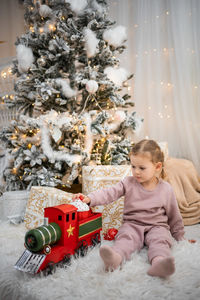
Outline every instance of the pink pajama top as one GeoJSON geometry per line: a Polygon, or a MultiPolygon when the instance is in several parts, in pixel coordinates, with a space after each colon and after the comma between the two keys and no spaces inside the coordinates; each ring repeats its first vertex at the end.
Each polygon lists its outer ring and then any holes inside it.
{"type": "Polygon", "coordinates": [[[123,222],[133,222],[136,224],[143,226],[163,226],[169,229],[173,237],[177,240],[183,239],[184,233],[184,227],[182,218],[178,206],[172,187],[169,183],[161,179],[154,190],[146,190],[141,184],[137,182],[133,176],[128,176],[118,183],[109,188],[99,190],[92,192],[87,195],[91,200],[90,206],[105,205],[117,200],[124,195],[124,201],[123,222]]]}

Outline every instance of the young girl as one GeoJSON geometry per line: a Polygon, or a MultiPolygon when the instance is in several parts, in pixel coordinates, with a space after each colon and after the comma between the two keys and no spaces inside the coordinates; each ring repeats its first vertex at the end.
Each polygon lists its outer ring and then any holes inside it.
{"type": "Polygon", "coordinates": [[[132,169],[132,176],[127,177],[120,182],[111,187],[93,192],[86,196],[77,193],[74,197],[75,200],[82,195],[83,201],[91,206],[102,205],[115,201],[125,195],[124,203],[123,222],[115,238],[114,244],[111,246],[104,245],[100,247],[100,255],[104,262],[106,270],[113,270],[119,267],[123,261],[129,260],[133,252],[141,250],[145,244],[148,248],[148,258],[151,265],[148,271],[148,275],[161,277],[164,278],[174,273],[175,269],[174,259],[171,255],[172,237],[178,241],[184,239],[184,226],[172,188],[170,184],[162,180],[164,176],[164,156],[160,148],[156,142],[152,140],[142,140],[133,147],[130,154],[130,158],[132,169]]]}

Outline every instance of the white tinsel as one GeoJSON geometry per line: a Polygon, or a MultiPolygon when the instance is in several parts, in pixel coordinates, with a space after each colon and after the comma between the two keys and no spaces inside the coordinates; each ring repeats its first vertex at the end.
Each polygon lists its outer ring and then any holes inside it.
{"type": "Polygon", "coordinates": [[[95,33],[91,30],[87,28],[84,30],[85,42],[85,46],[87,54],[87,55],[89,58],[94,56],[97,52],[98,54],[98,45],[99,41],[96,37],[95,33]]]}
{"type": "Polygon", "coordinates": [[[45,5],[41,5],[39,9],[39,12],[40,16],[45,18],[49,16],[51,14],[52,10],[50,7],[44,4],[45,5]]]}
{"type": "Polygon", "coordinates": [[[70,4],[72,11],[73,11],[77,14],[81,14],[84,9],[86,8],[87,4],[87,0],[65,0],[65,2],[70,4]]]}
{"type": "Polygon", "coordinates": [[[18,62],[18,69],[20,73],[27,72],[31,65],[34,61],[34,57],[33,54],[32,49],[21,44],[19,44],[18,46],[17,44],[16,50],[18,62]]]}
{"type": "Polygon", "coordinates": [[[44,125],[41,130],[42,134],[42,142],[41,144],[43,152],[48,158],[51,162],[52,163],[54,163],[56,161],[64,161],[71,167],[74,163],[78,163],[81,161],[81,157],[80,155],[65,153],[61,151],[53,151],[53,150],[50,143],[50,135],[49,130],[45,124],[44,125]]]}
{"type": "Polygon", "coordinates": [[[83,117],[83,118],[85,122],[86,127],[85,140],[85,144],[84,151],[89,154],[90,154],[93,146],[93,135],[91,131],[91,123],[92,121],[90,115],[87,113],[85,113],[83,117]]]}
{"type": "Polygon", "coordinates": [[[126,31],[126,27],[120,25],[116,27],[115,28],[106,30],[103,34],[103,39],[109,43],[107,44],[114,46],[114,47],[118,47],[122,45],[122,43],[126,40],[127,36],[126,31]]]}
{"type": "Polygon", "coordinates": [[[66,79],[58,78],[57,77],[56,82],[57,84],[61,86],[62,91],[65,97],[68,98],[75,97],[77,93],[76,91],[72,89],[66,79]]]}
{"type": "Polygon", "coordinates": [[[87,81],[86,85],[86,89],[89,93],[94,94],[98,89],[98,83],[94,80],[90,80],[88,81],[87,81]]]}
{"type": "Polygon", "coordinates": [[[104,72],[110,80],[114,82],[117,86],[122,86],[122,83],[127,80],[128,76],[128,72],[123,68],[117,68],[117,69],[112,67],[108,67],[106,68],[105,68],[104,72]]]}

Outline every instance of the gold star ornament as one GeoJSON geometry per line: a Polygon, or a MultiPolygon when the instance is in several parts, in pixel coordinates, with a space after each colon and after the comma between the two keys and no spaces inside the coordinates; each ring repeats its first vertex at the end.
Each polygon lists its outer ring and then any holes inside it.
{"type": "Polygon", "coordinates": [[[72,235],[73,237],[73,231],[75,227],[73,227],[72,228],[71,223],[69,227],[67,230],[68,234],[68,238],[72,235]]]}

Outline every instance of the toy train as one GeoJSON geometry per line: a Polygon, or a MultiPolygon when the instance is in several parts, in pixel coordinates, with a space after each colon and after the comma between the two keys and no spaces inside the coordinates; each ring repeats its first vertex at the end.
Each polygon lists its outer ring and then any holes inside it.
{"type": "Polygon", "coordinates": [[[94,246],[101,241],[100,231],[102,230],[102,213],[93,213],[92,210],[79,212],[77,208],[71,204],[64,204],[56,206],[44,208],[44,225],[28,231],[25,236],[25,245],[26,249],[15,265],[16,269],[33,274],[40,273],[41,271],[46,275],[52,273],[57,265],[69,262],[72,256],[83,256],[87,252],[87,248],[94,246]]]}

